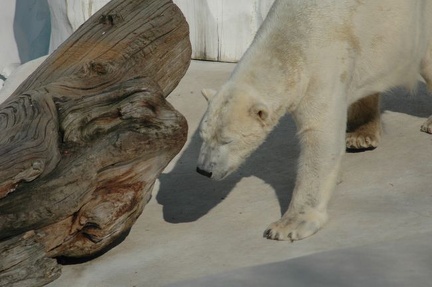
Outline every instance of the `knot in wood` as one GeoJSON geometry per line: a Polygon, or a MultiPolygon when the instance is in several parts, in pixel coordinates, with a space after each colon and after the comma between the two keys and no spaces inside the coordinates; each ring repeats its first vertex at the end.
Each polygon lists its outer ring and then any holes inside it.
{"type": "Polygon", "coordinates": [[[99,75],[102,75],[107,74],[109,69],[108,68],[107,70],[108,66],[103,64],[104,63],[97,62],[93,62],[89,64],[92,71],[99,75]]]}
{"type": "Polygon", "coordinates": [[[85,77],[87,77],[95,75],[100,76],[109,74],[115,71],[115,67],[114,63],[108,62],[106,62],[90,61],[90,62],[83,66],[82,70],[81,71],[82,75],[80,76],[85,77]]]}
{"type": "Polygon", "coordinates": [[[115,25],[116,24],[120,23],[123,19],[121,16],[121,15],[115,13],[113,14],[107,14],[102,15],[99,19],[99,23],[110,27],[115,25]]]}

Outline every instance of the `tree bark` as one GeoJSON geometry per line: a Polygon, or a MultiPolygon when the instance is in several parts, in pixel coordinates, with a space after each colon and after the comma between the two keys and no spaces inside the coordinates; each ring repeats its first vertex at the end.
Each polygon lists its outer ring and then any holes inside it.
{"type": "Polygon", "coordinates": [[[184,75],[189,65],[191,52],[188,26],[179,9],[169,0],[112,0],[85,23],[62,45],[0,106],[0,229],[0,286],[41,286],[59,277],[60,269],[52,258],[60,256],[83,257],[98,254],[131,228],[151,196],[151,190],[156,179],[169,162],[183,147],[187,134],[187,121],[165,99],[184,75]]]}

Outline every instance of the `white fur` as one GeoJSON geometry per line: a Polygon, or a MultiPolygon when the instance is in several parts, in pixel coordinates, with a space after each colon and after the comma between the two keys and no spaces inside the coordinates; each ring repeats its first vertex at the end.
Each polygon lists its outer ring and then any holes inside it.
{"type": "Polygon", "coordinates": [[[204,141],[198,161],[198,168],[207,172],[214,179],[222,179],[237,168],[252,151],[256,149],[286,112],[291,112],[297,124],[301,147],[297,179],[291,203],[288,210],[281,219],[269,226],[264,235],[269,238],[283,240],[298,240],[311,235],[320,229],[327,220],[327,204],[335,186],[342,156],[345,150],[345,129],[349,105],[364,97],[385,91],[396,86],[415,87],[420,74],[432,88],[432,52],[431,48],[432,32],[432,0],[277,0],[251,46],[237,66],[231,77],[218,93],[212,97],[201,125],[201,135],[204,141]]]}

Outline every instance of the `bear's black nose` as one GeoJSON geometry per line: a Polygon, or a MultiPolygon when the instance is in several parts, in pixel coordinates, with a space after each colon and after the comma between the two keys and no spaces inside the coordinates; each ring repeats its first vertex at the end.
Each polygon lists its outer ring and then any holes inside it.
{"type": "Polygon", "coordinates": [[[199,168],[198,166],[196,169],[196,170],[199,174],[203,175],[209,178],[211,178],[212,174],[212,172],[208,172],[199,168]]]}

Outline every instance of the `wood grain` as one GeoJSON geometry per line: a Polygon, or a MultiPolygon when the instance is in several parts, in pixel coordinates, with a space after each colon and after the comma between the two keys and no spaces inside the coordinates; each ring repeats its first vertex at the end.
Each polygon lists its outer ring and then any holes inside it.
{"type": "Polygon", "coordinates": [[[155,181],[166,166],[184,145],[187,135],[186,119],[164,99],[177,85],[189,67],[191,51],[187,24],[179,9],[169,0],[113,0],[87,21],[63,44],[0,106],[0,236],[0,286],[42,286],[58,277],[60,269],[52,258],[61,256],[80,257],[94,256],[108,247],[132,227],[148,201],[155,181]]]}

